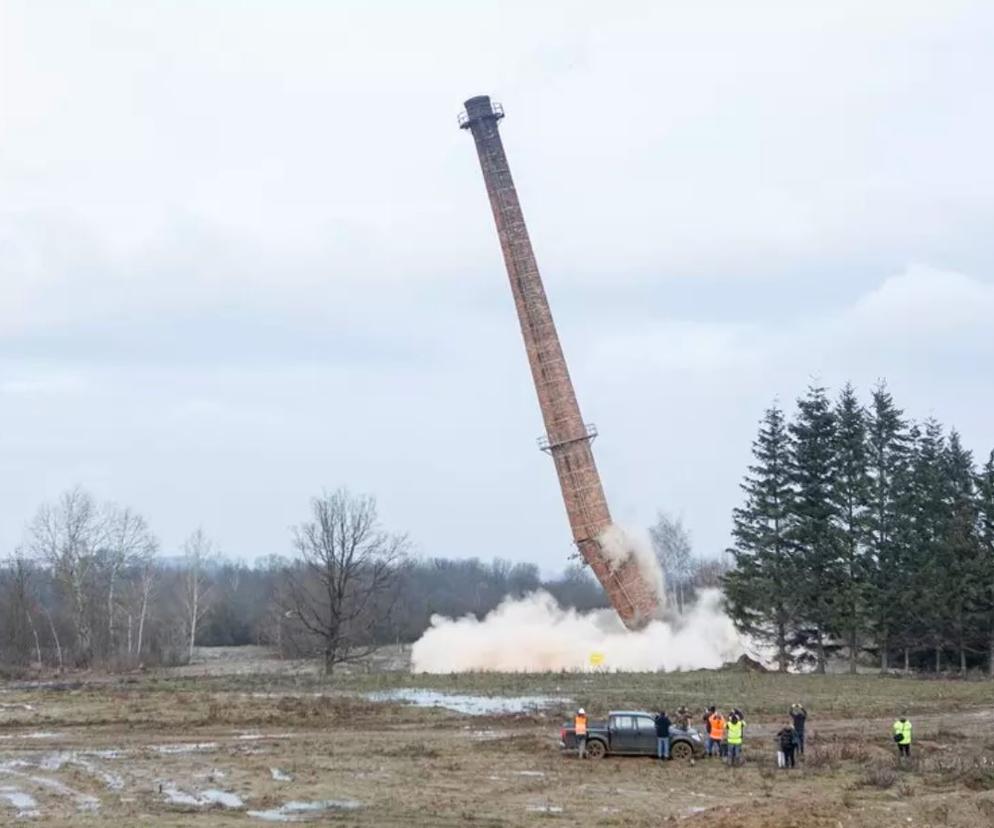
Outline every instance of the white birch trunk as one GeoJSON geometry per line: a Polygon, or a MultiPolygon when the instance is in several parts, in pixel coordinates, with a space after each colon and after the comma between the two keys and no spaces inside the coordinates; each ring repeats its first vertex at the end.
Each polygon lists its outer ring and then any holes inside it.
{"type": "Polygon", "coordinates": [[[50,629],[56,649],[59,673],[63,672],[64,665],[63,654],[59,638],[51,615],[46,609],[45,611],[46,616],[49,623],[50,629]]]}
{"type": "Polygon", "coordinates": [[[42,665],[42,659],[40,645],[40,641],[38,633],[32,617],[30,611],[26,611],[27,619],[31,628],[35,644],[36,658],[36,662],[39,666],[42,665]]]}

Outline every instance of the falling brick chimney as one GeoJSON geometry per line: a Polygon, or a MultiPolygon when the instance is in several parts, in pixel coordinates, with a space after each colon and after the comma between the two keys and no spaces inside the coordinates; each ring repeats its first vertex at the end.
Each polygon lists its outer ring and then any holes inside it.
{"type": "Polygon", "coordinates": [[[658,603],[656,590],[631,557],[613,567],[598,539],[612,522],[591,448],[597,430],[583,421],[534,254],[498,129],[498,122],[504,115],[502,107],[485,95],[469,99],[458,121],[461,128],[470,130],[474,138],[495,221],[547,434],[538,443],[554,460],[575,543],[607,593],[612,604],[627,627],[638,630],[656,615],[658,603]]]}

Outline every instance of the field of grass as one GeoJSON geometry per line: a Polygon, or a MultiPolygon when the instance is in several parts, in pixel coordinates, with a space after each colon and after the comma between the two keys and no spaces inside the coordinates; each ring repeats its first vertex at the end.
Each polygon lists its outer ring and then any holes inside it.
{"type": "Polygon", "coordinates": [[[252,825],[285,818],[360,825],[526,825],[558,821],[586,825],[790,826],[994,826],[994,684],[868,676],[784,676],[727,671],[678,674],[412,675],[405,673],[355,674],[324,679],[317,675],[257,672],[193,678],[172,670],[152,675],[64,679],[54,686],[0,685],[0,824],[89,825],[252,825]],[[745,767],[731,769],[711,759],[691,764],[620,758],[585,763],[558,753],[558,727],[572,707],[582,703],[595,717],[611,708],[672,708],[685,703],[695,712],[710,702],[745,709],[748,722],[745,767]],[[476,696],[549,696],[561,700],[548,708],[524,713],[475,715],[366,698],[366,693],[416,688],[476,696]],[[773,735],[793,701],[803,701],[810,712],[809,751],[797,771],[775,768],[773,735]],[[899,708],[909,709],[916,733],[912,763],[897,763],[888,727],[899,708]],[[280,811],[292,802],[305,803],[314,811],[280,811]]]}
{"type": "Polygon", "coordinates": [[[760,717],[782,715],[793,702],[802,701],[809,710],[834,717],[892,716],[904,708],[913,714],[986,706],[994,702],[994,683],[982,680],[968,681],[893,676],[787,675],[726,670],[663,674],[649,673],[554,673],[534,674],[470,673],[447,675],[395,672],[333,676],[273,676],[264,674],[190,679],[157,678],[146,683],[147,689],[174,692],[181,689],[256,690],[273,689],[357,693],[413,688],[499,696],[532,695],[565,696],[592,710],[631,708],[674,709],[683,704],[695,711],[713,703],[726,707],[734,706],[760,717]]]}

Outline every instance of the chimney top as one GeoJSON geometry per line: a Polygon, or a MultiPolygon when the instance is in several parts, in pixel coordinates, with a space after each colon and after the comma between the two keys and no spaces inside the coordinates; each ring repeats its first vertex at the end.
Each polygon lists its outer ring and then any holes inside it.
{"type": "Polygon", "coordinates": [[[465,103],[465,111],[460,114],[458,120],[460,128],[467,129],[471,127],[473,123],[486,119],[499,120],[504,117],[504,112],[500,103],[492,102],[489,96],[483,95],[468,99],[465,103]]]}

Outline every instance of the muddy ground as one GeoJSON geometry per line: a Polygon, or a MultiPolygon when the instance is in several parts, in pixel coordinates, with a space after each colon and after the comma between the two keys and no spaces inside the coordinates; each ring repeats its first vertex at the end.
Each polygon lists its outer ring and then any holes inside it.
{"type": "Polygon", "coordinates": [[[552,822],[595,825],[822,826],[994,826],[994,687],[988,683],[840,677],[782,677],[711,673],[658,676],[419,677],[400,674],[343,677],[330,683],[304,669],[261,672],[214,675],[163,674],[122,677],[64,677],[54,684],[8,684],[0,690],[0,824],[124,826],[261,825],[295,821],[364,825],[523,825],[552,822]],[[711,700],[740,704],[747,712],[746,766],[732,770],[711,759],[692,764],[626,758],[586,761],[559,755],[558,725],[578,699],[596,716],[610,707],[660,706],[678,698],[698,708],[711,700]],[[775,769],[773,739],[784,699],[804,698],[811,713],[808,756],[795,772],[775,769]],[[917,734],[911,766],[898,767],[888,732],[895,705],[909,705],[917,734]],[[452,710],[401,702],[389,693],[423,687],[460,694],[452,710]],[[516,702],[523,692],[543,698],[516,702]]]}

